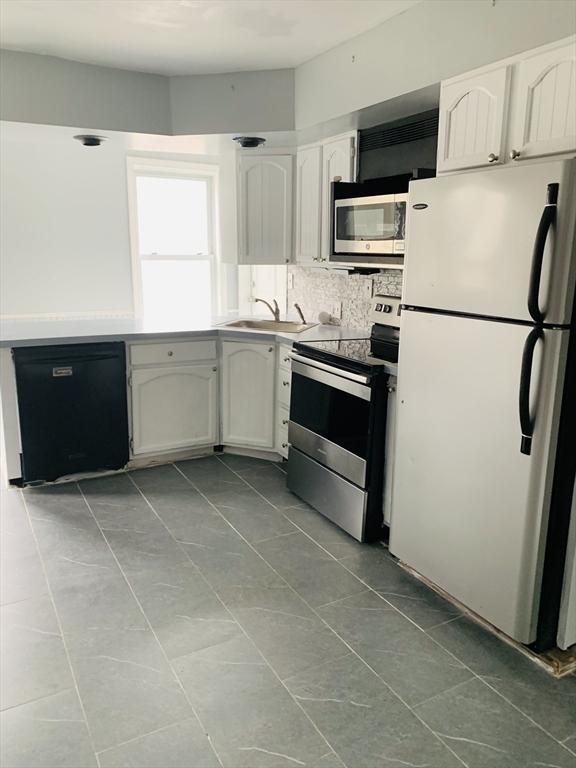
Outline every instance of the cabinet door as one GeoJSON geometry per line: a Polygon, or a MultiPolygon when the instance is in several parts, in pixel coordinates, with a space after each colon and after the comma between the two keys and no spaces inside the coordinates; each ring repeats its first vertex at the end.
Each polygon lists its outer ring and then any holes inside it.
{"type": "Polygon", "coordinates": [[[321,249],[322,183],[322,149],[319,145],[299,150],[297,154],[296,233],[295,259],[297,263],[311,263],[319,260],[321,249]]]}
{"type": "Polygon", "coordinates": [[[572,43],[525,59],[517,65],[513,95],[515,107],[512,118],[511,159],[515,160],[576,151],[576,45],[572,43]]]}
{"type": "Polygon", "coordinates": [[[217,444],[217,370],[215,366],[203,365],[199,366],[176,366],[136,370],[132,372],[132,410],[133,454],[155,453],[201,445],[217,444]]]}
{"type": "Polygon", "coordinates": [[[501,66],[487,72],[444,82],[441,87],[437,168],[440,172],[498,164],[504,162],[504,134],[506,126],[509,73],[509,66],[501,66]]]}
{"type": "Polygon", "coordinates": [[[258,343],[228,342],[224,341],[223,345],[222,358],[222,416],[223,444],[264,448],[273,448],[274,432],[274,397],[275,349],[274,345],[258,343]]]}
{"type": "Polygon", "coordinates": [[[245,264],[284,264],[290,262],[292,243],[292,178],[293,156],[275,156],[239,157],[239,262],[245,264]]]}
{"type": "Polygon", "coordinates": [[[355,136],[345,136],[345,137],[324,143],[322,150],[322,246],[321,261],[327,261],[329,256],[331,235],[331,190],[330,185],[336,178],[347,183],[355,180],[354,168],[355,136]]]}

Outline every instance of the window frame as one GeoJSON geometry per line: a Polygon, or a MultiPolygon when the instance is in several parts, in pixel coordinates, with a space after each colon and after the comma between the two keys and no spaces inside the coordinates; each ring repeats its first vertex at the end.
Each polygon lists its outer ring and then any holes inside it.
{"type": "Polygon", "coordinates": [[[143,260],[158,261],[166,260],[199,261],[208,260],[210,268],[210,284],[212,315],[219,314],[219,287],[220,251],[218,217],[218,192],[219,166],[200,162],[173,160],[135,156],[127,156],[128,207],[134,313],[135,317],[143,317],[144,312],[142,272],[141,264],[143,260]],[[208,202],[207,210],[208,222],[208,254],[175,255],[165,254],[141,254],[139,244],[138,212],[137,201],[137,178],[145,176],[159,178],[174,178],[200,180],[207,182],[208,202]]]}

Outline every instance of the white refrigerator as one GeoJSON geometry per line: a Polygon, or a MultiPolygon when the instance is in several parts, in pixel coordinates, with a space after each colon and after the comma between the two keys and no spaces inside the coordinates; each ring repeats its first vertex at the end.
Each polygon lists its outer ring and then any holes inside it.
{"type": "Polygon", "coordinates": [[[390,544],[393,554],[510,637],[540,649],[556,644],[561,603],[576,458],[576,398],[574,321],[576,194],[576,160],[544,163],[416,181],[410,184],[398,386],[397,446],[390,544]]]}

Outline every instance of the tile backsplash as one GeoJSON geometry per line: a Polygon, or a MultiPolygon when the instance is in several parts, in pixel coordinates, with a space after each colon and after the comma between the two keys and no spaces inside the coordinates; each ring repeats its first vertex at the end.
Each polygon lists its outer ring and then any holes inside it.
{"type": "Polygon", "coordinates": [[[372,297],[376,294],[401,296],[403,274],[401,270],[387,270],[368,276],[333,270],[292,266],[288,268],[288,307],[290,311],[296,301],[301,307],[308,322],[317,322],[320,311],[333,312],[335,307],[341,306],[341,326],[365,329],[371,325],[369,319],[372,297]]]}

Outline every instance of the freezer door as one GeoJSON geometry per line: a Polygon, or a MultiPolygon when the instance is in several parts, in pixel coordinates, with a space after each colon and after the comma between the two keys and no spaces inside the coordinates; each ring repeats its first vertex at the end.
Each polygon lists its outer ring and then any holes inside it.
{"type": "Polygon", "coordinates": [[[574,252],[574,233],[576,213],[576,161],[559,161],[413,181],[410,185],[403,299],[405,304],[486,316],[525,320],[542,320],[554,324],[569,323],[576,279],[574,252]],[[556,188],[549,185],[558,185],[558,207],[547,207],[549,192],[553,195],[556,188]],[[532,307],[539,310],[541,317],[533,317],[528,307],[532,276],[532,307]]]}
{"type": "Polygon", "coordinates": [[[534,429],[530,455],[523,453],[519,414],[520,373],[524,347],[532,329],[521,325],[406,311],[403,320],[403,334],[399,363],[396,459],[390,548],[393,554],[489,622],[520,642],[531,643],[535,636],[549,502],[553,475],[563,375],[569,332],[544,330],[533,359],[530,405],[534,429]]]}

